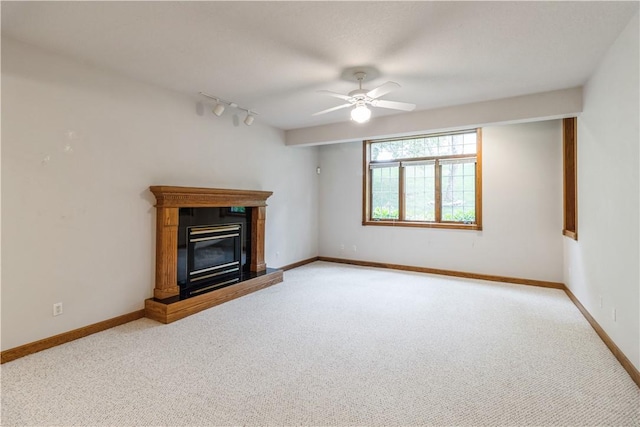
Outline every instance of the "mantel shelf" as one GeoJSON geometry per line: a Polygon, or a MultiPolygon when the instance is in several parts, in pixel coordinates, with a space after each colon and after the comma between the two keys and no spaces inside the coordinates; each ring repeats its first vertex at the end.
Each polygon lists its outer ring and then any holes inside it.
{"type": "Polygon", "coordinates": [[[171,186],[151,186],[150,189],[157,199],[156,207],[227,207],[236,206],[255,207],[266,206],[266,199],[274,193],[268,191],[246,190],[224,189],[171,186]]]}

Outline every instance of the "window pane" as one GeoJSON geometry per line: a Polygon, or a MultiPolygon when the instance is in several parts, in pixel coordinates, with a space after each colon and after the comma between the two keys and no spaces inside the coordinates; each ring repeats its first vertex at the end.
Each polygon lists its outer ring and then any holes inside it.
{"type": "Polygon", "coordinates": [[[475,154],[477,151],[476,144],[477,146],[477,136],[475,132],[473,133],[468,133],[463,135],[464,139],[463,153],[466,154],[475,154]]]}
{"type": "Polygon", "coordinates": [[[405,169],[405,219],[416,221],[435,221],[435,165],[428,165],[406,166],[405,169]]]}
{"type": "Polygon", "coordinates": [[[387,141],[389,142],[371,143],[371,161],[382,161],[389,160],[398,159],[403,157],[403,141],[387,141]]]}
{"type": "Polygon", "coordinates": [[[372,180],[372,190],[371,213],[372,219],[399,219],[399,167],[385,167],[371,170],[372,180]]]}
{"type": "Polygon", "coordinates": [[[425,138],[425,147],[426,155],[429,156],[434,156],[438,155],[438,138],[436,137],[431,137],[429,138],[425,138]]]}
{"type": "Polygon", "coordinates": [[[445,164],[441,166],[442,180],[441,194],[442,202],[442,220],[469,223],[475,222],[475,163],[469,163],[460,164],[445,164]]]}
{"type": "Polygon", "coordinates": [[[451,135],[446,135],[438,137],[438,155],[447,155],[452,154],[451,149],[451,135]]]}
{"type": "Polygon", "coordinates": [[[430,155],[426,152],[425,145],[425,138],[416,138],[414,139],[408,139],[403,141],[403,152],[402,154],[403,158],[411,158],[424,157],[430,155]]]}
{"type": "Polygon", "coordinates": [[[393,141],[374,142],[370,144],[372,161],[380,161],[439,156],[444,156],[476,153],[476,141],[477,137],[476,132],[468,132],[470,133],[443,135],[433,136],[429,137],[423,136],[401,140],[393,141]]]}
{"type": "Polygon", "coordinates": [[[445,155],[474,154],[476,153],[476,133],[455,134],[439,136],[437,139],[438,144],[437,149],[437,155],[441,156],[445,155]]]}

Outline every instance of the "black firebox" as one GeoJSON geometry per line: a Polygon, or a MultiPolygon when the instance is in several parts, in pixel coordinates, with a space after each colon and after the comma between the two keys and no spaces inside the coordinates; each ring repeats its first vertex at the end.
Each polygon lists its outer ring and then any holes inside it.
{"type": "Polygon", "coordinates": [[[203,281],[215,280],[240,273],[241,261],[241,235],[242,231],[241,224],[227,224],[223,225],[216,225],[188,227],[187,274],[187,285],[205,283],[203,281]]]}
{"type": "Polygon", "coordinates": [[[239,282],[242,278],[243,271],[247,269],[247,239],[245,235],[247,226],[247,220],[246,215],[230,215],[228,210],[222,208],[213,212],[218,219],[212,223],[203,224],[203,219],[212,220],[212,212],[188,211],[180,212],[179,240],[178,245],[178,284],[180,288],[182,297],[192,296],[239,282]]]}

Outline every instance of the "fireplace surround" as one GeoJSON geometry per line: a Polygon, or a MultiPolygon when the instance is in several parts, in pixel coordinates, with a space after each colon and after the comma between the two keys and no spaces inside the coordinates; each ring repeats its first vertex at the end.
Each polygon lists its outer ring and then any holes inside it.
{"type": "Polygon", "coordinates": [[[273,194],[267,191],[238,190],[207,188],[166,186],[151,186],[150,189],[156,199],[156,278],[154,292],[154,297],[145,301],[145,316],[166,324],[221,303],[255,291],[282,281],[282,271],[266,268],[264,246],[267,198],[273,194]],[[183,293],[178,283],[178,228],[181,208],[197,209],[202,208],[236,208],[241,207],[248,211],[246,228],[249,235],[247,262],[241,280],[230,283],[219,289],[207,290],[191,295],[183,293]]]}

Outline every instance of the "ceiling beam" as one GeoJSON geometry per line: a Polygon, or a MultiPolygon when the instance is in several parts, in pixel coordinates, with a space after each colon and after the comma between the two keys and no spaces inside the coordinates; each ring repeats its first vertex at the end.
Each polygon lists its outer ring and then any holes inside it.
{"type": "Polygon", "coordinates": [[[464,128],[471,128],[491,125],[564,118],[576,116],[583,111],[582,87],[572,88],[468,104],[380,117],[374,119],[362,126],[351,122],[344,122],[290,130],[285,131],[286,145],[291,146],[319,145],[387,137],[436,132],[464,128]]]}

